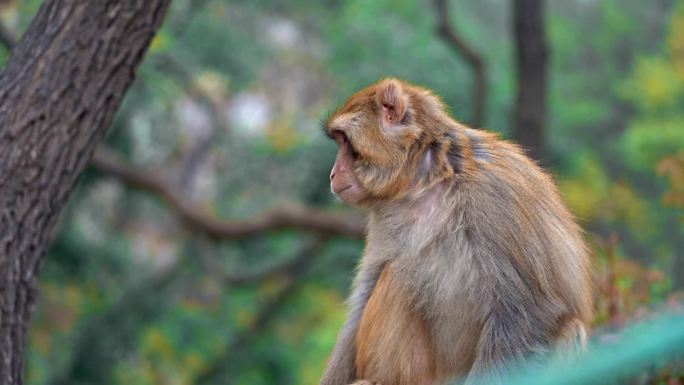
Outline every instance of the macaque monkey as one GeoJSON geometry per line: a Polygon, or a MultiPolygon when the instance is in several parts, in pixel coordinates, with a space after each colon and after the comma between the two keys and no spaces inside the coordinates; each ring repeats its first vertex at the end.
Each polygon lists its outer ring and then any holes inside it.
{"type": "Polygon", "coordinates": [[[363,89],[349,98],[325,123],[325,133],[338,143],[338,152],[330,177],[332,191],[345,203],[369,210],[366,245],[349,300],[349,312],[320,384],[325,385],[437,385],[454,378],[464,378],[468,384],[483,378],[487,384],[501,383],[503,375],[520,359],[579,352],[586,342],[586,330],[592,311],[587,253],[579,229],[564,205],[551,178],[513,144],[503,141],[494,134],[466,127],[450,117],[440,99],[427,90],[390,77],[363,89]]]}

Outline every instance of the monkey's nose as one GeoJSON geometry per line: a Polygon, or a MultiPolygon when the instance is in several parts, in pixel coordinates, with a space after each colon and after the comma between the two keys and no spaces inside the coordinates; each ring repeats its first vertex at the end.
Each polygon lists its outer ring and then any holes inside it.
{"type": "Polygon", "coordinates": [[[330,180],[332,181],[334,179],[335,173],[334,171],[331,171],[330,176],[330,180]]]}

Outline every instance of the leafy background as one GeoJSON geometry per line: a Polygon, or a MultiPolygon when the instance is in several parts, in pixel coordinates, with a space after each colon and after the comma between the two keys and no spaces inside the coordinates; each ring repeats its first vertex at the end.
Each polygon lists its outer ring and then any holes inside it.
{"type": "MultiPolygon", "coordinates": [[[[40,296],[31,328],[27,377],[30,384],[316,384],[344,316],[344,301],[362,245],[359,240],[337,237],[322,240],[291,230],[226,240],[214,240],[184,226],[161,198],[92,168],[80,179],[41,271],[40,296]],[[301,265],[247,282],[231,282],[230,274],[248,274],[296,258],[303,253],[314,255],[301,265]]],[[[334,158],[334,146],[320,133],[320,122],[346,95],[384,76],[397,76],[430,88],[443,97],[456,118],[468,123],[472,106],[470,68],[436,35],[434,10],[428,1],[392,0],[259,1],[175,0],[104,145],[136,167],[164,180],[196,206],[220,218],[246,219],[291,202],[347,213],[328,192],[327,175],[334,158]]],[[[551,56],[548,121],[549,155],[544,161],[555,175],[567,203],[583,225],[594,263],[596,309],[595,338],[599,343],[618,333],[622,327],[666,311],[682,312],[684,292],[684,0],[567,0],[547,2],[546,20],[551,56]]],[[[489,81],[485,127],[509,139],[515,91],[510,1],[465,0],[451,3],[451,22],[486,62],[489,81]]],[[[0,2],[0,19],[9,31],[20,35],[41,3],[36,0],[0,2]]],[[[635,375],[635,383],[684,384],[681,360],[671,360],[635,375]]]]}

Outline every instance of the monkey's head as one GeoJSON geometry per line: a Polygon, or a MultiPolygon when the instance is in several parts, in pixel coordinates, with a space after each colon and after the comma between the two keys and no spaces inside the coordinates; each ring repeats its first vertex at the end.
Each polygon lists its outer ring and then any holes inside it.
{"type": "Polygon", "coordinates": [[[456,132],[445,112],[441,101],[429,91],[396,79],[389,78],[380,81],[354,94],[337,110],[332,114],[325,125],[325,133],[339,145],[336,160],[330,175],[332,191],[343,201],[348,204],[367,207],[379,202],[401,199],[418,193],[426,188],[452,176],[457,169],[457,162],[461,155],[456,140],[456,132]]]}

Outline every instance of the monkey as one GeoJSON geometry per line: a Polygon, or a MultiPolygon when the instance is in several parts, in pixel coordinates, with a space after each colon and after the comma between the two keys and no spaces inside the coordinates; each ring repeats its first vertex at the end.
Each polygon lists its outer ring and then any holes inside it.
{"type": "Polygon", "coordinates": [[[429,90],[395,78],[385,78],[353,94],[324,123],[324,132],[338,144],[336,159],[330,175],[331,190],[342,202],[368,211],[365,248],[348,299],[348,314],[331,354],[319,385],[431,385],[462,377],[467,384],[479,383],[496,384],[521,360],[567,352],[575,356],[584,348],[593,306],[589,278],[589,259],[579,226],[565,206],[551,177],[517,146],[489,132],[468,127],[452,118],[440,98],[429,90]]]}

